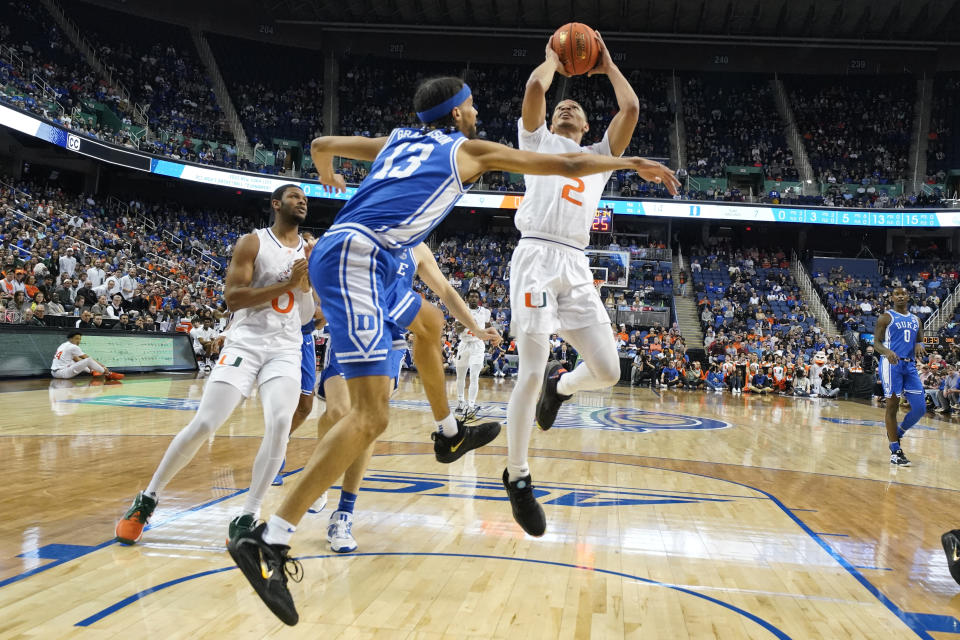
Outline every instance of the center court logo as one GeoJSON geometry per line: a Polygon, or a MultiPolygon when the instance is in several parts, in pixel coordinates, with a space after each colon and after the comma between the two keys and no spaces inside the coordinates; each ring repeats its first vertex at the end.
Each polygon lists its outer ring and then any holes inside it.
{"type": "MultiPolygon", "coordinates": [[[[606,407],[600,408],[577,405],[563,404],[553,428],[588,429],[639,433],[662,430],[713,430],[729,428],[731,424],[723,421],[702,417],[647,411],[632,408],[614,407],[606,407]]],[[[477,417],[505,421],[507,403],[501,402],[483,403],[477,417]]],[[[395,400],[390,403],[394,408],[425,412],[430,412],[429,402],[416,400],[395,400]]]]}

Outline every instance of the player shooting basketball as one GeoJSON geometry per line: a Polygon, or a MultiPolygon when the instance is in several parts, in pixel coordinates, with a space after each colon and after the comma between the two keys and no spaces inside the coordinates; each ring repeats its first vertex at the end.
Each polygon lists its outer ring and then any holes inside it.
{"type": "MultiPolygon", "coordinates": [[[[508,405],[508,466],[503,478],[516,520],[529,535],[542,536],[546,527],[544,512],[533,495],[527,454],[534,417],[544,431],[552,426],[561,404],[577,391],[600,389],[615,385],[620,375],[619,356],[609,328],[610,320],[598,292],[584,252],[602,192],[612,172],[606,172],[576,178],[525,175],[526,192],[515,219],[522,236],[511,260],[510,296],[512,307],[512,332],[516,337],[519,359],[518,377],[508,405]],[[569,373],[557,362],[548,363],[550,333],[559,332],[580,353],[582,364],[569,373]],[[535,407],[532,400],[540,387],[540,396],[535,407]]],[[[546,46],[546,60],[533,71],[527,82],[519,127],[519,149],[547,153],[580,152],[618,157],[627,149],[638,121],[639,101],[627,79],[620,72],[597,33],[600,50],[599,62],[588,75],[608,75],[620,107],[600,142],[583,148],[580,141],[589,128],[584,110],[577,102],[565,98],[553,110],[550,129],[545,125],[546,95],[556,73],[567,74],[550,42],[546,46]]],[[[649,163],[660,170],[638,170],[643,178],[661,180],[672,194],[679,184],[671,172],[657,163],[649,163]]]]}

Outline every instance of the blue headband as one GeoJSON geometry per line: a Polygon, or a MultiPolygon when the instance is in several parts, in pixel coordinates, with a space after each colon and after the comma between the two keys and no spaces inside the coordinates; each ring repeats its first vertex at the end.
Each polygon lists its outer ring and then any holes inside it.
{"type": "Polygon", "coordinates": [[[421,112],[417,112],[418,119],[425,124],[436,120],[445,115],[464,102],[471,94],[471,88],[465,83],[460,91],[450,98],[443,102],[431,108],[421,112]]]}

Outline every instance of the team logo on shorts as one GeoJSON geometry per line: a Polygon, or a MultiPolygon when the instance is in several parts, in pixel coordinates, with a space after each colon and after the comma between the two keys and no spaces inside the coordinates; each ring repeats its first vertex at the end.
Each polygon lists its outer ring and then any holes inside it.
{"type": "Polygon", "coordinates": [[[239,367],[243,359],[243,358],[239,356],[235,358],[235,359],[231,364],[226,361],[227,355],[222,355],[220,359],[217,363],[219,365],[235,367],[239,367]]]}
{"type": "Polygon", "coordinates": [[[537,293],[530,292],[525,292],[525,306],[529,308],[544,308],[547,304],[547,299],[546,292],[540,292],[538,297],[537,293]]]}

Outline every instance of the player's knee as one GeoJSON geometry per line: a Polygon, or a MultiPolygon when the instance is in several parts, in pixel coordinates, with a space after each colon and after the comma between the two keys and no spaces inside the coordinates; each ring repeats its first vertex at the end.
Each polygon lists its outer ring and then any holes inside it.
{"type": "Polygon", "coordinates": [[[598,382],[606,386],[612,386],[619,382],[620,376],[620,367],[619,358],[615,361],[607,359],[601,359],[594,363],[590,363],[590,368],[598,382]]]}
{"type": "Polygon", "coordinates": [[[410,328],[412,332],[417,338],[432,339],[440,335],[444,326],[444,317],[441,311],[431,304],[424,304],[418,312],[410,328]]]}
{"type": "Polygon", "coordinates": [[[294,422],[305,420],[311,412],[313,407],[313,395],[301,394],[297,407],[294,413],[294,422]]]}
{"type": "Polygon", "coordinates": [[[348,408],[341,406],[328,404],[325,412],[328,417],[331,424],[335,424],[344,418],[349,411],[348,408]]]}
{"type": "Polygon", "coordinates": [[[388,424],[388,419],[385,413],[369,411],[361,409],[357,413],[356,427],[359,434],[361,434],[368,443],[374,441],[385,431],[388,424]]]}

